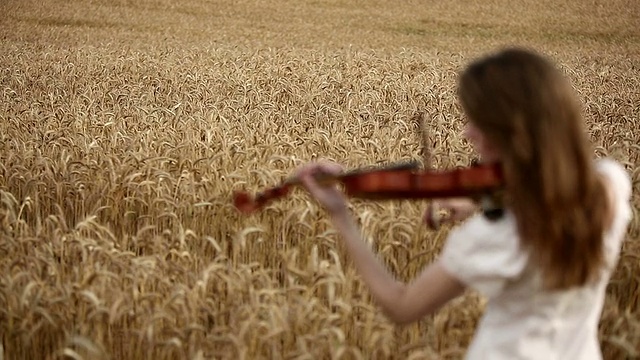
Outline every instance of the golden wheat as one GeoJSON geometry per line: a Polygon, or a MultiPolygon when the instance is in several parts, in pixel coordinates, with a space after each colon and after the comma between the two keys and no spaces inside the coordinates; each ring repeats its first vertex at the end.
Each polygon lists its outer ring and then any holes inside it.
{"type": "MultiPolygon", "coordinates": [[[[484,306],[484,299],[470,292],[419,323],[401,328],[392,325],[378,310],[340,248],[339,242],[321,209],[300,190],[252,217],[239,216],[229,199],[236,188],[254,191],[281,181],[296,166],[311,159],[330,158],[351,167],[420,158],[421,145],[414,113],[424,112],[430,131],[434,166],[444,168],[469,164],[472,155],[461,135],[461,115],[455,99],[456,72],[476,55],[510,44],[536,47],[558,61],[581,95],[596,156],[611,156],[626,165],[636,190],[640,181],[638,115],[640,111],[640,50],[637,2],[518,1],[520,18],[507,17],[515,3],[501,0],[470,4],[466,1],[349,2],[326,0],[305,3],[293,2],[221,1],[214,5],[198,0],[175,3],[167,0],[39,2],[9,0],[0,6],[6,16],[1,20],[0,73],[0,358],[143,359],[198,359],[221,358],[317,359],[462,358],[484,306]]],[[[352,202],[366,239],[397,276],[408,281],[438,254],[448,230],[430,231],[419,226],[423,202],[352,202]]],[[[634,219],[608,291],[599,334],[606,359],[640,358],[640,194],[633,192],[634,219]]]]}

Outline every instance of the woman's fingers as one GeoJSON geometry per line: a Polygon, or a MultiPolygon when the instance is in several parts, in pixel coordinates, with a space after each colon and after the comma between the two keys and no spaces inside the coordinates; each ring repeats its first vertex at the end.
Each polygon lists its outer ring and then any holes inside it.
{"type": "Polygon", "coordinates": [[[427,205],[427,208],[424,214],[423,219],[424,223],[426,224],[428,228],[435,230],[439,229],[441,225],[441,220],[439,214],[437,213],[436,206],[437,205],[432,202],[427,205]]]}
{"type": "Polygon", "coordinates": [[[430,229],[437,230],[444,224],[452,222],[452,216],[453,212],[446,204],[443,200],[436,199],[431,201],[427,206],[423,219],[425,223],[430,229]]]}
{"type": "Polygon", "coordinates": [[[338,175],[344,172],[344,171],[343,167],[339,164],[332,162],[324,161],[320,161],[315,164],[317,169],[321,172],[326,174],[333,175],[338,175]]]}
{"type": "Polygon", "coordinates": [[[325,185],[321,184],[315,179],[315,175],[319,174],[338,175],[343,171],[341,166],[335,163],[323,162],[314,162],[302,166],[296,171],[296,175],[300,180],[302,184],[316,200],[322,204],[327,210],[332,211],[342,210],[346,205],[346,201],[343,194],[333,185],[325,185]]]}
{"type": "Polygon", "coordinates": [[[303,165],[297,169],[294,173],[296,177],[301,178],[307,176],[313,176],[318,174],[337,175],[341,174],[343,171],[343,167],[339,164],[326,161],[321,161],[317,162],[313,162],[303,165]]]}

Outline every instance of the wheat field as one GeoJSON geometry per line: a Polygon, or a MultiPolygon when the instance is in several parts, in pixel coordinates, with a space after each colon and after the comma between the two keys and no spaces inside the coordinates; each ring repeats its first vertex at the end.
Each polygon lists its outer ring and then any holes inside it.
{"type": "MultiPolygon", "coordinates": [[[[461,135],[461,113],[454,94],[458,70],[476,57],[509,45],[532,47],[557,61],[580,95],[596,157],[610,156],[623,163],[632,178],[634,217],[607,295],[598,336],[606,359],[640,359],[640,158],[640,2],[633,0],[526,0],[448,1],[276,0],[272,1],[142,0],[5,0],[0,3],[0,243],[0,359],[458,359],[463,356],[484,306],[484,299],[471,291],[418,323],[404,327],[392,325],[377,308],[346,257],[322,209],[301,190],[251,216],[240,215],[230,203],[233,190],[257,191],[281,182],[296,166],[313,159],[331,159],[353,168],[372,164],[421,159],[422,141],[414,114],[423,113],[429,131],[433,166],[443,169],[468,165],[474,156],[461,135]]],[[[427,230],[420,221],[426,201],[374,202],[354,199],[351,204],[367,240],[398,278],[409,280],[437,256],[449,229],[427,230]]]]}

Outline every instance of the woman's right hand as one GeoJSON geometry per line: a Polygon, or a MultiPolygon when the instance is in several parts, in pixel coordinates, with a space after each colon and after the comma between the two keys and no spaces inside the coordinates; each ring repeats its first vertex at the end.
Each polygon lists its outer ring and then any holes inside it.
{"type": "Polygon", "coordinates": [[[479,207],[469,198],[461,197],[459,198],[437,199],[430,202],[423,216],[423,220],[428,227],[435,230],[439,229],[442,225],[466,219],[476,211],[479,207]]]}

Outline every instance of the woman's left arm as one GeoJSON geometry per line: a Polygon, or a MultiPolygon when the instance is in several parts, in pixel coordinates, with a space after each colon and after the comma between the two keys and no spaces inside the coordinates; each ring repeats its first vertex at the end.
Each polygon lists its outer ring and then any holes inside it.
{"type": "Polygon", "coordinates": [[[419,319],[427,314],[434,312],[448,301],[461,294],[465,288],[462,282],[448,273],[440,263],[436,262],[430,265],[410,284],[405,284],[396,280],[377,258],[372,250],[362,239],[361,232],[350,213],[344,195],[334,186],[322,186],[315,181],[314,174],[320,172],[328,174],[338,174],[342,172],[342,168],[337,164],[321,162],[308,164],[298,169],[297,176],[308,190],[325,208],[331,215],[334,225],[343,238],[346,248],[358,271],[369,288],[374,298],[391,320],[397,323],[408,323],[419,319]]]}
{"type": "Polygon", "coordinates": [[[336,212],[331,212],[333,224],[341,235],[347,250],[358,272],[370,289],[374,299],[378,303],[389,318],[396,323],[404,324],[416,321],[426,315],[434,312],[450,300],[462,294],[465,289],[464,284],[447,272],[441,264],[437,261],[426,267],[414,281],[408,284],[396,280],[377,258],[371,248],[363,241],[360,230],[350,214],[348,209],[344,209],[336,212]]]}

